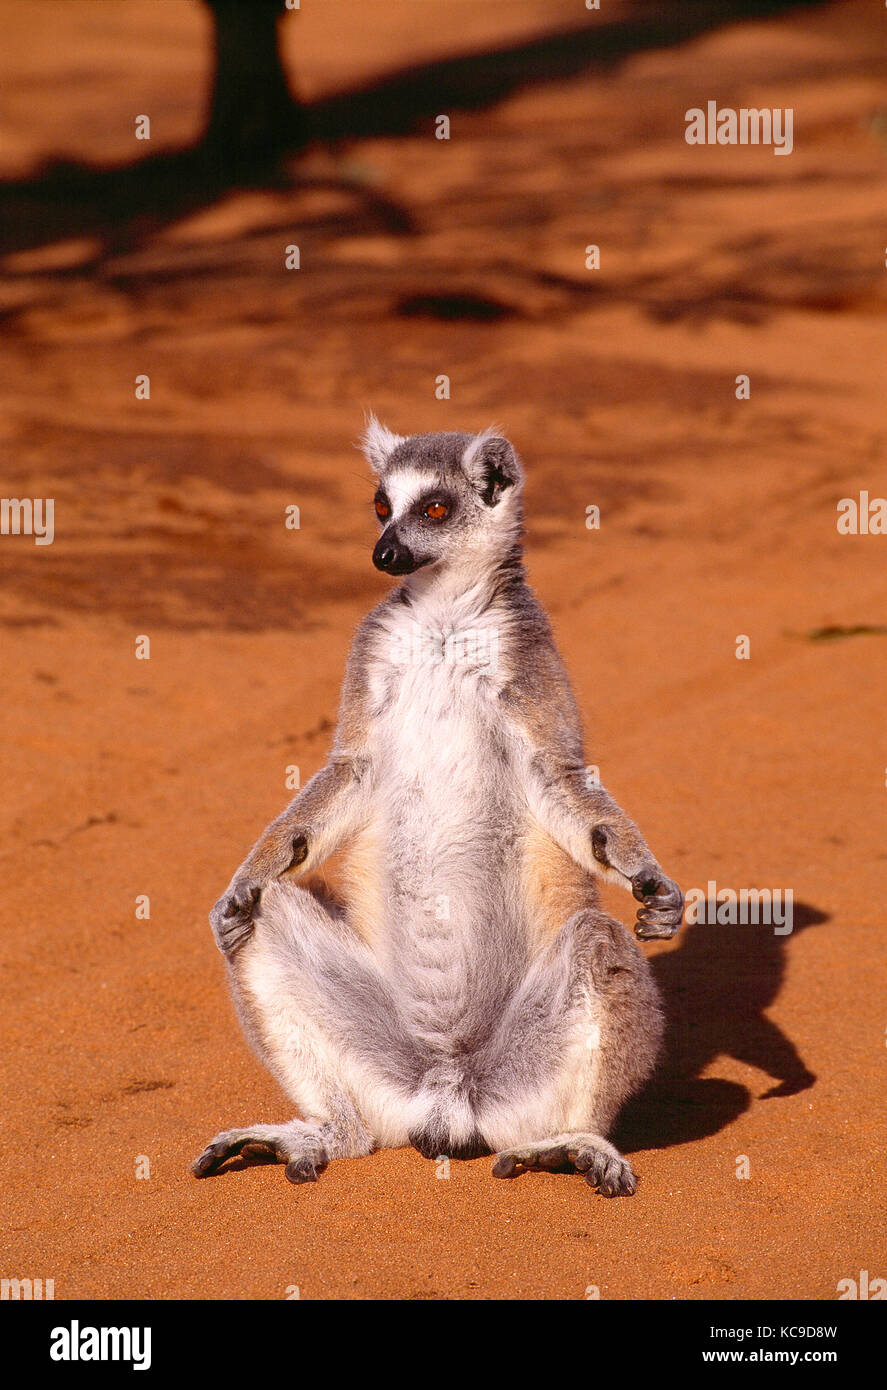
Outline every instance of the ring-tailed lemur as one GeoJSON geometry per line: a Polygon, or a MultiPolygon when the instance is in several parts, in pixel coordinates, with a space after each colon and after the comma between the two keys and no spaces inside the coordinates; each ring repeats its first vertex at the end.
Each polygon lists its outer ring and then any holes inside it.
{"type": "Polygon", "coordinates": [[[329,761],[263,833],[209,917],[247,1035],[303,1117],[221,1133],[191,1167],[202,1178],[235,1154],[276,1156],[292,1182],[312,1180],[331,1159],[411,1144],[427,1157],[497,1154],[493,1173],[506,1178],[525,1168],[574,1168],[607,1197],[636,1190],[632,1167],[604,1137],[623,1102],[652,1072],[662,1035],[662,1013],[649,965],[623,926],[597,910],[594,875],[620,882],[641,902],[635,930],[640,938],[673,936],[682,917],[682,891],[665,876],[634,824],[587,772],[576,704],[544,612],[526,584],[522,560],[522,468],[510,443],[492,431],[398,436],[371,418],[362,445],[379,481],[374,506],[383,528],[372,557],[377,568],[404,580],[359,626],[347,664],[337,731],[329,761]],[[304,876],[346,845],[351,853],[345,906],[304,882],[304,876]]]}

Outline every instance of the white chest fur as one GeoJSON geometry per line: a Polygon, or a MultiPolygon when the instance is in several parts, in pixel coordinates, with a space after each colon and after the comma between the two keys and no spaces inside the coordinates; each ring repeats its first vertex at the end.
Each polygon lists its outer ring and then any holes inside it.
{"type": "Polygon", "coordinates": [[[482,773],[484,743],[496,718],[497,697],[503,682],[506,657],[502,616],[494,607],[478,611],[476,605],[427,601],[391,610],[378,638],[370,671],[370,683],[379,718],[379,736],[384,742],[383,759],[395,781],[431,781],[435,767],[448,782],[458,771],[460,780],[472,781],[471,770],[482,773]]]}
{"type": "Polygon", "coordinates": [[[406,848],[430,879],[452,873],[454,861],[470,876],[474,855],[479,854],[496,807],[502,812],[502,759],[494,751],[504,736],[497,695],[507,675],[507,641],[501,614],[492,607],[480,610],[477,605],[425,601],[396,607],[387,613],[368,672],[375,717],[373,721],[374,758],[390,847],[406,848]]]}

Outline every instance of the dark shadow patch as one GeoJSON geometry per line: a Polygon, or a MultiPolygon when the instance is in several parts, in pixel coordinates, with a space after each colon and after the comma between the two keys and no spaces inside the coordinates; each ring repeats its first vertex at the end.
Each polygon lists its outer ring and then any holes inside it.
{"type": "Polygon", "coordinates": [[[48,615],[36,616],[25,616],[8,615],[0,617],[0,627],[12,630],[46,627],[59,627],[60,623],[57,618],[48,615]]]}
{"type": "Polygon", "coordinates": [[[887,636],[887,626],[859,624],[852,626],[830,625],[814,629],[800,635],[803,639],[813,642],[829,642],[862,635],[887,636]]]}
{"type": "Polygon", "coordinates": [[[319,574],[318,569],[269,551],[266,533],[260,530],[252,539],[230,535],[202,544],[186,538],[149,551],[128,552],[93,546],[87,554],[65,557],[60,553],[51,568],[26,563],[3,575],[3,583],[31,602],[39,602],[57,613],[100,613],[117,616],[139,633],[161,628],[191,631],[222,629],[240,632],[283,630],[305,632],[323,627],[326,621],[319,611],[323,604],[349,600],[370,590],[362,571],[338,563],[335,570],[319,574]]]}
{"type": "MultiPolygon", "coordinates": [[[[776,936],[771,925],[685,925],[678,947],[651,958],[651,965],[666,1006],[666,1055],[648,1088],[625,1107],[612,1141],[624,1151],[670,1147],[709,1137],[723,1129],[749,1108],[753,1096],[746,1086],[730,1081],[700,1076],[719,1056],[730,1056],[764,1072],[776,1083],[762,1092],[758,1099],[791,1096],[812,1086],[816,1079],[806,1066],[794,1043],[765,1012],[782,989],[786,966],[786,942],[806,928],[828,922],[828,915],[804,902],[793,903],[792,936],[776,936]]],[[[716,902],[706,903],[706,920],[717,910],[716,902]]]]}
{"type": "Polygon", "coordinates": [[[480,294],[462,293],[441,293],[437,294],[415,294],[402,297],[396,305],[396,312],[405,317],[423,317],[447,321],[489,322],[517,316],[517,312],[513,307],[480,294]]]}
{"type": "MultiPolygon", "coordinates": [[[[49,473],[47,459],[64,461],[76,456],[80,468],[90,479],[96,493],[112,500],[116,514],[128,506],[133,521],[141,521],[143,512],[153,503],[151,489],[159,484],[177,488],[188,478],[204,479],[236,497],[281,488],[331,500],[337,495],[334,484],[283,470],[261,455],[293,448],[291,441],[265,436],[259,441],[198,431],[184,432],[79,427],[75,424],[60,425],[49,419],[23,420],[14,447],[15,457],[3,471],[10,482],[37,478],[45,496],[63,491],[68,475],[60,470],[55,478],[49,473]]],[[[170,505],[161,500],[158,505],[172,509],[186,505],[172,493],[170,505]]]]}
{"type": "Polygon", "coordinates": [[[165,1080],[136,1079],[125,1085],[121,1091],[121,1095],[130,1096],[162,1090],[174,1089],[176,1082],[165,1080]]]}

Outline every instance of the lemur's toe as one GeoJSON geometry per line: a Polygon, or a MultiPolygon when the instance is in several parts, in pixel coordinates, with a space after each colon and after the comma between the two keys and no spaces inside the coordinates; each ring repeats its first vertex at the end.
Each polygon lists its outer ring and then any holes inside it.
{"type": "Polygon", "coordinates": [[[280,1155],[276,1146],[266,1141],[253,1141],[243,1145],[240,1151],[240,1156],[244,1158],[253,1157],[271,1158],[277,1161],[281,1161],[280,1155]]]}
{"type": "Polygon", "coordinates": [[[190,1166],[191,1171],[195,1177],[200,1178],[206,1177],[215,1173],[229,1155],[227,1146],[212,1142],[190,1166]]]}
{"type": "Polygon", "coordinates": [[[497,1157],[492,1170],[494,1176],[504,1178],[516,1177],[520,1172],[532,1169],[553,1172],[569,1170],[574,1166],[567,1147],[562,1144],[548,1147],[534,1147],[501,1152],[497,1157]]]}
{"type": "Polygon", "coordinates": [[[615,1156],[603,1150],[597,1150],[585,1151],[577,1155],[576,1166],[578,1171],[584,1171],[586,1182],[592,1187],[597,1189],[602,1196],[611,1197],[634,1194],[636,1190],[637,1180],[629,1163],[620,1156],[615,1156]]]}
{"type": "Polygon", "coordinates": [[[307,1127],[298,1121],[292,1124],[279,1126],[259,1124],[251,1128],[227,1131],[218,1135],[191,1165],[191,1171],[195,1177],[202,1178],[216,1174],[229,1159],[263,1162],[274,1162],[285,1165],[285,1175],[290,1182],[297,1184],[316,1180],[318,1175],[328,1164],[328,1154],[317,1136],[306,1132],[307,1127]]]}
{"type": "Polygon", "coordinates": [[[518,1167],[518,1161],[515,1153],[504,1153],[497,1156],[492,1169],[493,1176],[499,1178],[510,1178],[517,1175],[518,1167]]]}
{"type": "Polygon", "coordinates": [[[316,1182],[324,1165],[316,1163],[308,1158],[300,1157],[289,1160],[285,1169],[285,1176],[290,1183],[297,1184],[308,1182],[316,1182]]]}
{"type": "Polygon", "coordinates": [[[540,1168],[546,1171],[556,1172],[572,1166],[567,1150],[565,1146],[556,1146],[550,1149],[541,1151],[536,1158],[537,1163],[540,1168]]]}
{"type": "Polygon", "coordinates": [[[191,1171],[195,1177],[201,1178],[215,1174],[228,1159],[239,1157],[270,1157],[278,1161],[286,1161],[286,1156],[280,1154],[277,1147],[273,1142],[243,1131],[231,1131],[217,1136],[191,1165],[191,1171]]]}
{"type": "Polygon", "coordinates": [[[585,1176],[586,1182],[606,1197],[632,1195],[636,1190],[637,1181],[630,1164],[612,1146],[593,1136],[576,1135],[566,1142],[539,1144],[503,1152],[498,1155],[492,1171],[495,1177],[512,1178],[529,1169],[553,1172],[565,1172],[574,1171],[585,1176]]]}

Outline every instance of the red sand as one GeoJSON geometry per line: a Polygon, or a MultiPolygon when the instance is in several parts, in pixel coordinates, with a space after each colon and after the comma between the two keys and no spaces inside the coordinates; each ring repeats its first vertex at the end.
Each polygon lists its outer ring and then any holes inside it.
{"type": "MultiPolygon", "coordinates": [[[[836,1298],[838,1279],[884,1270],[885,933],[885,635],[811,640],[814,630],[887,622],[887,537],[838,535],[835,504],[845,495],[884,495],[885,173],[883,15],[858,2],[728,29],[560,83],[532,85],[488,111],[459,115],[447,146],[422,132],[305,157],[313,186],[232,196],[87,270],[90,239],[9,256],[2,358],[3,495],[55,497],[55,544],[0,537],[5,792],[2,811],[6,893],[3,1193],[12,1215],[2,1274],[54,1278],[56,1297],[282,1298],[296,1284],[303,1298],[582,1299],[591,1284],[606,1298],[836,1298]],[[681,885],[793,888],[800,929],[785,939],[747,927],[689,928],[654,955],[673,1008],[670,1063],[621,1131],[642,1181],[635,1199],[606,1202],[575,1177],[536,1174],[494,1182],[487,1159],[452,1165],[448,1181],[410,1149],[332,1165],[317,1185],[296,1189],[268,1165],[196,1183],[186,1166],[219,1128],[288,1117],[288,1102],[245,1047],[205,915],[253,838],[286,801],[285,766],[310,774],[324,761],[352,626],[386,588],[368,562],[374,535],[367,472],[351,445],[368,405],[401,432],[504,424],[527,464],[530,579],[550,612],[588,723],[588,756],[681,885]],[[725,104],[794,107],[796,151],[688,148],[682,113],[712,95],[725,104]],[[445,321],[397,312],[406,297],[434,293],[486,295],[505,311],[489,321],[445,321]],[[394,237],[365,197],[368,186],[408,208],[416,231],[394,237]],[[282,247],[300,244],[302,272],[282,271],[282,247]],[[602,270],[584,270],[586,243],[602,245],[602,270]],[[151,374],[151,402],[133,398],[139,372],[151,374]],[[439,372],[452,376],[452,400],[433,398],[439,372]],[[737,634],[751,636],[751,660],[735,660],[737,634]],[[301,507],[300,531],[282,526],[289,503],[301,507]],[[134,659],[137,635],[151,636],[150,661],[134,659]],[[739,372],[751,376],[751,400],[734,398],[739,372]],[[584,528],[590,503],[602,509],[601,531],[584,528]],[[150,921],[135,918],[137,895],[150,895],[150,921]]],[[[67,0],[33,33],[9,7],[7,172],[22,174],[43,153],[133,159],[132,116],[150,110],[156,147],[194,138],[208,62],[202,13],[188,2],[104,7],[67,0]]],[[[304,92],[324,91],[397,64],[572,21],[573,4],[485,3],[482,23],[471,6],[385,6],[339,1],[305,9],[287,40],[304,92]]],[[[632,901],[608,890],[610,910],[631,921],[632,901]]]]}

